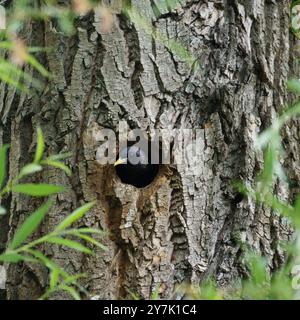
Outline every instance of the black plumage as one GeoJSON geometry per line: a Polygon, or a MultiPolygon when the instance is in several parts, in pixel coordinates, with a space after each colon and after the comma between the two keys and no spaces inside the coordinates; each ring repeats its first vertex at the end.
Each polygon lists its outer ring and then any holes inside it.
{"type": "Polygon", "coordinates": [[[138,188],[143,188],[149,185],[153,181],[157,174],[159,169],[159,164],[151,164],[151,152],[144,151],[136,145],[131,145],[124,148],[119,152],[118,159],[115,164],[116,173],[123,183],[132,185],[138,188]]]}

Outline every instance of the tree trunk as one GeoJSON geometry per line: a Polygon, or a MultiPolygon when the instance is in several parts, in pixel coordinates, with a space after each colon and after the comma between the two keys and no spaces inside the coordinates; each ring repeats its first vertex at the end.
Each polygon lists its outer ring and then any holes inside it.
{"type": "MultiPolygon", "coordinates": [[[[11,145],[9,157],[9,174],[12,178],[23,165],[32,159],[35,146],[35,128],[39,124],[44,132],[48,154],[70,151],[74,153],[69,162],[74,175],[70,178],[51,169],[40,175],[37,180],[69,186],[67,192],[57,196],[55,204],[36,236],[49,231],[74,209],[86,202],[96,199],[97,204],[79,225],[107,229],[111,234],[100,240],[110,249],[106,252],[96,249],[96,256],[88,256],[65,249],[47,245],[44,252],[71,273],[83,272],[89,274],[82,284],[91,295],[100,299],[131,298],[131,292],[147,300],[159,285],[160,298],[173,298],[176,285],[184,283],[198,284],[212,274],[221,287],[233,280],[247,275],[244,259],[245,248],[252,248],[266,256],[270,272],[281,265],[285,257],[279,242],[291,237],[292,231],[287,220],[271,210],[238,194],[231,185],[234,180],[251,184],[263,163],[263,157],[253,147],[255,135],[270,125],[288,98],[285,89],[285,81],[296,71],[291,60],[294,40],[289,31],[289,1],[251,0],[180,1],[182,5],[170,11],[166,7],[156,11],[158,1],[131,0],[131,3],[160,36],[152,37],[142,24],[137,21],[132,22],[116,8],[112,28],[106,29],[100,15],[92,14],[80,18],[76,25],[76,34],[71,37],[64,37],[53,23],[30,23],[23,34],[32,46],[46,46],[54,49],[38,57],[53,75],[53,79],[46,83],[42,92],[25,94],[1,84],[0,114],[1,120],[0,140],[11,145]],[[97,132],[103,128],[109,128],[117,132],[120,120],[125,120],[131,128],[154,129],[194,128],[199,130],[201,158],[198,164],[200,175],[192,180],[189,166],[171,166],[162,168],[153,184],[143,190],[121,183],[116,176],[112,165],[100,165],[96,160],[97,132]],[[168,49],[161,40],[165,37],[178,41],[189,50],[198,62],[200,68],[191,68],[178,53],[168,49]]],[[[7,299],[24,299],[37,298],[47,288],[48,278],[47,270],[31,264],[11,265],[8,270],[7,299]]],[[[2,233],[0,240],[4,248],[7,231],[9,239],[28,214],[39,205],[40,201],[14,194],[6,202],[10,214],[0,220],[2,233]]],[[[294,121],[284,128],[288,158],[285,163],[291,179],[299,182],[299,134],[294,121]]],[[[286,186],[281,184],[276,187],[276,192],[286,198],[291,197],[286,186]]],[[[56,294],[57,299],[68,298],[63,294],[56,294]]]]}

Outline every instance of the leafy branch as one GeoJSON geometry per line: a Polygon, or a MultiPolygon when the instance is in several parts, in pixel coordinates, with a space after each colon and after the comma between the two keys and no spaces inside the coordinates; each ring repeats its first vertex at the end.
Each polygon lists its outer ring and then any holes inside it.
{"type": "MultiPolygon", "coordinates": [[[[28,238],[36,231],[51,208],[53,202],[49,200],[31,214],[16,231],[5,252],[0,255],[0,261],[8,263],[29,262],[41,264],[48,268],[50,272],[50,285],[48,289],[41,298],[45,299],[55,292],[61,290],[67,291],[74,299],[80,299],[79,291],[84,291],[77,281],[84,276],[83,274],[75,275],[70,275],[50,259],[43,254],[39,249],[39,245],[52,244],[63,246],[87,254],[93,254],[92,250],[80,242],[84,241],[105,251],[106,247],[91,236],[97,234],[101,236],[105,235],[104,231],[93,228],[72,228],[70,226],[79,220],[94,206],[95,202],[88,203],[75,210],[56,226],[53,231],[37,239],[27,242],[28,238]]],[[[37,145],[33,162],[25,166],[15,178],[5,184],[8,145],[4,145],[0,150],[0,200],[5,195],[11,192],[21,193],[29,196],[40,197],[53,195],[65,191],[62,186],[46,184],[24,184],[19,182],[22,178],[40,171],[46,166],[54,167],[64,171],[66,174],[70,175],[71,171],[63,162],[59,161],[67,157],[70,154],[60,154],[44,158],[45,144],[41,128],[37,128],[37,145]]],[[[0,205],[0,214],[5,214],[7,210],[0,205]]]]}
{"type": "MultiPolygon", "coordinates": [[[[194,69],[198,66],[196,57],[177,40],[173,40],[163,34],[148,21],[144,18],[142,13],[133,5],[128,6],[126,1],[112,1],[110,6],[103,5],[102,1],[82,0],[73,0],[63,5],[60,1],[52,0],[45,0],[41,1],[31,0],[23,0],[21,1],[14,1],[11,6],[7,10],[7,24],[6,29],[0,33],[0,80],[16,88],[21,91],[27,92],[32,88],[39,90],[43,87],[38,79],[34,79],[30,73],[25,67],[26,64],[32,67],[44,77],[51,79],[51,74],[37,59],[34,54],[40,52],[48,52],[51,48],[33,47],[27,46],[24,40],[19,37],[20,32],[29,20],[47,21],[51,20],[56,21],[59,28],[64,34],[69,35],[75,34],[74,21],[92,11],[97,12],[102,18],[103,29],[109,29],[113,20],[113,16],[114,6],[116,6],[134,23],[157,41],[163,44],[171,53],[176,55],[194,69]],[[10,54],[7,59],[7,52],[10,54]]],[[[169,11],[173,11],[180,4],[179,0],[158,0],[153,3],[153,10],[155,15],[158,16],[169,11]]]]}

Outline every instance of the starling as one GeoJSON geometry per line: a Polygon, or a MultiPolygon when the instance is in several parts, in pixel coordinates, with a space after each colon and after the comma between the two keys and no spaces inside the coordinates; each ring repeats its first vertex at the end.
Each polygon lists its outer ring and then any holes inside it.
{"type": "Polygon", "coordinates": [[[132,185],[138,188],[143,188],[149,185],[153,181],[157,174],[159,169],[159,164],[151,164],[151,150],[147,153],[136,145],[132,145],[122,149],[119,153],[118,158],[114,165],[115,167],[116,173],[123,183],[132,185]]]}

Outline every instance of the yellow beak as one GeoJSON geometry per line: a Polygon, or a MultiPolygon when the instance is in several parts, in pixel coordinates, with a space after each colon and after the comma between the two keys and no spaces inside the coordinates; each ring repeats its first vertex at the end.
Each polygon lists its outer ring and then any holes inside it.
{"type": "Polygon", "coordinates": [[[114,167],[115,166],[126,163],[127,161],[127,159],[124,159],[120,158],[114,163],[114,167]]]}

